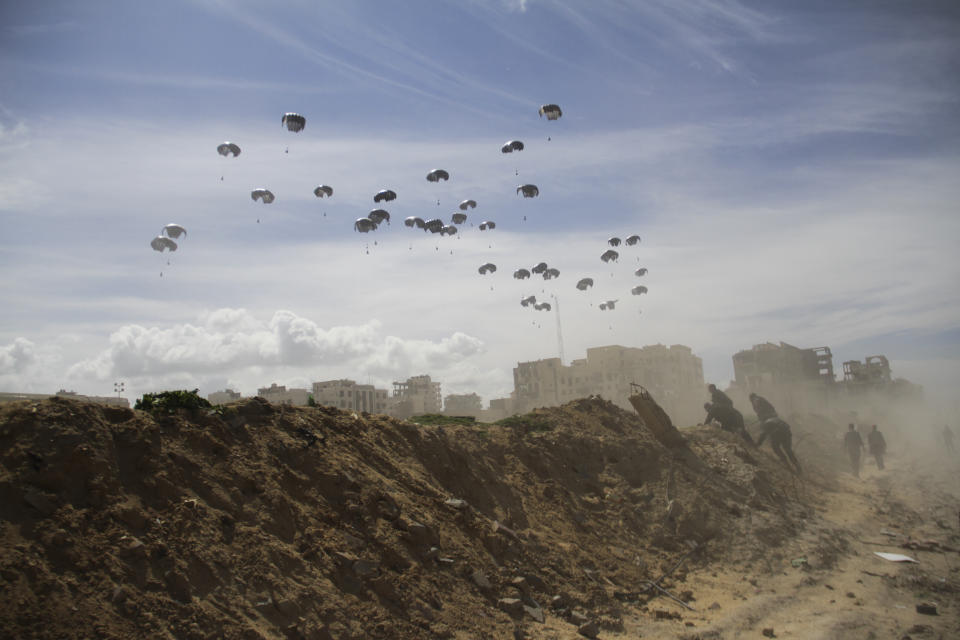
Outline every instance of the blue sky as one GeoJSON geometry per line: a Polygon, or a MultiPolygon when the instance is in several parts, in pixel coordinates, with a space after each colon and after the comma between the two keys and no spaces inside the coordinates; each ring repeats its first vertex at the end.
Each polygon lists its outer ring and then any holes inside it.
{"type": "Polygon", "coordinates": [[[304,387],[314,380],[349,377],[382,385],[425,372],[444,382],[444,392],[476,391],[488,399],[509,393],[515,362],[557,355],[556,315],[520,307],[528,294],[559,303],[567,361],[598,345],[686,344],[704,359],[706,377],[722,383],[732,377],[731,354],[765,340],[833,348],[838,372],[842,361],[887,352],[896,374],[926,385],[932,396],[949,399],[960,380],[960,262],[957,257],[960,150],[960,8],[953,2],[518,1],[406,2],[239,2],[225,1],[4,3],[0,9],[0,289],[0,389],[107,393],[122,379],[131,396],[162,388],[199,386],[204,393],[230,386],[249,394],[271,382],[304,387]],[[429,236],[399,224],[406,215],[448,218],[465,197],[479,202],[456,239],[429,236]],[[372,195],[383,187],[397,190],[390,225],[363,236],[351,224],[374,207],[372,195]],[[189,233],[169,259],[150,250],[149,241],[169,221],[184,225],[189,233]],[[562,271],[557,281],[515,281],[509,274],[544,260],[562,271]],[[599,261],[609,236],[642,236],[613,266],[599,261]],[[279,121],[290,110],[308,118],[303,133],[287,132],[279,121]],[[564,116],[550,123],[536,112],[542,103],[560,103],[564,116]],[[242,146],[240,158],[220,158],[214,148],[227,139],[242,146]],[[262,186],[278,194],[272,205],[251,202],[249,192],[262,186]],[[433,168],[447,168],[451,181],[432,185],[423,178],[433,168]],[[539,198],[521,199],[514,189],[527,181],[539,185],[539,198]],[[498,147],[511,138],[525,141],[525,151],[503,156],[498,147]],[[334,197],[319,201],[311,192],[320,182],[334,186],[334,197]],[[585,293],[572,286],[587,275],[598,283],[585,293]],[[491,277],[476,273],[489,260],[500,267],[491,277]],[[487,219],[498,222],[492,233],[471,226],[487,219]],[[613,313],[598,310],[608,298],[621,301],[613,313]],[[629,295],[636,283],[649,287],[647,296],[629,295]]]}

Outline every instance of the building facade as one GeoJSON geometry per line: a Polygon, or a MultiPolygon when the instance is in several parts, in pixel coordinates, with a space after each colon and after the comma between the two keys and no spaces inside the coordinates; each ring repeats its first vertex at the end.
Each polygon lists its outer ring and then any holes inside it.
{"type": "Polygon", "coordinates": [[[442,413],[441,383],[432,381],[429,375],[420,375],[409,378],[404,382],[394,382],[392,399],[394,403],[390,410],[391,415],[406,419],[414,415],[420,415],[430,413],[442,413]]]}
{"type": "Polygon", "coordinates": [[[259,388],[257,392],[257,396],[266,399],[272,404],[276,404],[292,406],[307,406],[309,401],[309,393],[307,389],[300,389],[298,388],[288,389],[283,385],[278,385],[272,382],[271,387],[259,388]]]}
{"type": "Polygon", "coordinates": [[[514,412],[527,412],[537,407],[560,405],[575,399],[597,394],[628,410],[633,410],[628,400],[631,393],[630,383],[639,384],[646,388],[677,424],[684,424],[695,420],[702,412],[702,397],[704,385],[702,360],[693,354],[691,349],[683,345],[664,346],[659,344],[638,348],[613,345],[587,349],[587,358],[572,361],[569,366],[564,366],[558,358],[519,363],[514,370],[514,412]]]}
{"type": "Polygon", "coordinates": [[[242,394],[231,389],[225,389],[227,390],[214,392],[208,395],[207,399],[211,404],[218,405],[226,404],[232,402],[236,402],[242,399],[242,394]]]}
{"type": "Polygon", "coordinates": [[[479,418],[483,411],[482,402],[482,398],[474,392],[469,394],[451,394],[444,397],[444,413],[453,416],[471,416],[475,418],[479,418]]]}
{"type": "Polygon", "coordinates": [[[343,379],[315,382],[311,385],[314,401],[318,404],[335,407],[339,409],[373,413],[388,413],[389,403],[388,391],[384,389],[376,389],[373,385],[365,384],[357,384],[355,380],[343,379]]]}

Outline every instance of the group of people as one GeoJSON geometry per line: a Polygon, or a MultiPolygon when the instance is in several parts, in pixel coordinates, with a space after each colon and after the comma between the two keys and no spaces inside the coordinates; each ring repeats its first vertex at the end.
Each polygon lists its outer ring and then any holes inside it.
{"type": "Polygon", "coordinates": [[[755,393],[750,394],[749,399],[760,422],[761,433],[755,443],[745,426],[742,413],[735,408],[729,396],[713,384],[709,384],[708,389],[711,395],[711,402],[705,403],[704,407],[707,412],[704,424],[718,423],[723,430],[738,434],[752,446],[760,446],[768,437],[774,452],[787,467],[799,474],[803,471],[792,449],[792,432],[790,426],[779,417],[774,407],[769,401],[755,393]]]}
{"type": "Polygon", "coordinates": [[[861,465],[861,451],[868,450],[874,457],[879,470],[884,470],[884,462],[883,457],[886,451],[887,446],[883,435],[874,424],[867,436],[867,444],[865,445],[861,436],[854,424],[850,423],[844,438],[844,447],[849,458],[852,474],[859,478],[861,465]]]}

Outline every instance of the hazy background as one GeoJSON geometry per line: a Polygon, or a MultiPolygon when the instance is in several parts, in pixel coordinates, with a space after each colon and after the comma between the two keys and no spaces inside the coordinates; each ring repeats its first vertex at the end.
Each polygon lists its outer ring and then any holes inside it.
{"type": "Polygon", "coordinates": [[[514,1],[304,2],[185,1],[0,3],[0,390],[46,392],[64,388],[105,396],[122,380],[130,397],[164,388],[236,389],[248,394],[273,382],[294,387],[341,376],[382,385],[427,372],[449,393],[476,391],[486,399],[509,394],[515,362],[557,356],[556,315],[520,307],[524,294],[559,302],[567,362],[590,346],[683,343],[704,359],[705,378],[723,385],[733,376],[731,354],[766,340],[832,348],[837,372],[844,360],[886,353],[895,374],[920,384],[955,413],[960,372],[960,218],[960,90],[960,6],[955,2],[514,1]],[[403,216],[448,217],[465,197],[479,202],[458,238],[441,238],[402,227],[403,216]],[[392,225],[363,236],[351,223],[374,207],[372,195],[382,187],[397,190],[392,225]],[[189,233],[169,260],[148,245],[169,221],[183,224],[189,233]],[[510,273],[543,260],[562,271],[556,281],[514,281],[510,273]],[[642,236],[611,266],[598,260],[608,236],[642,236]],[[287,110],[307,117],[305,131],[291,134],[279,122],[287,110]],[[227,139],[243,147],[239,159],[219,157],[214,148],[227,139]],[[251,202],[249,191],[269,187],[278,197],[272,206],[251,202]],[[564,116],[550,123],[536,112],[549,101],[562,105],[564,116]],[[539,185],[540,198],[520,199],[514,189],[526,181],[539,185]],[[514,137],[527,143],[523,152],[503,156],[498,147],[514,137]],[[450,182],[429,184],[424,175],[435,167],[449,170],[450,182]],[[320,182],[334,186],[334,198],[319,200],[311,192],[320,182]],[[573,287],[585,275],[598,282],[588,293],[573,287]],[[498,223],[489,234],[470,226],[486,218],[498,223]],[[492,277],[476,273],[487,260],[500,267],[492,277]],[[606,299],[620,299],[614,313],[597,310],[606,299]],[[636,283],[650,287],[646,296],[629,295],[636,283]]]}

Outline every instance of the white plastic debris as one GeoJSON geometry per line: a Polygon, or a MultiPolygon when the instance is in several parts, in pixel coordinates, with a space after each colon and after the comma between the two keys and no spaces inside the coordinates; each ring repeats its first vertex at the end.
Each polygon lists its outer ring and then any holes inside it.
{"type": "Polygon", "coordinates": [[[918,563],[918,561],[908,556],[900,554],[895,553],[877,552],[873,553],[883,559],[893,562],[907,562],[918,563]]]}

